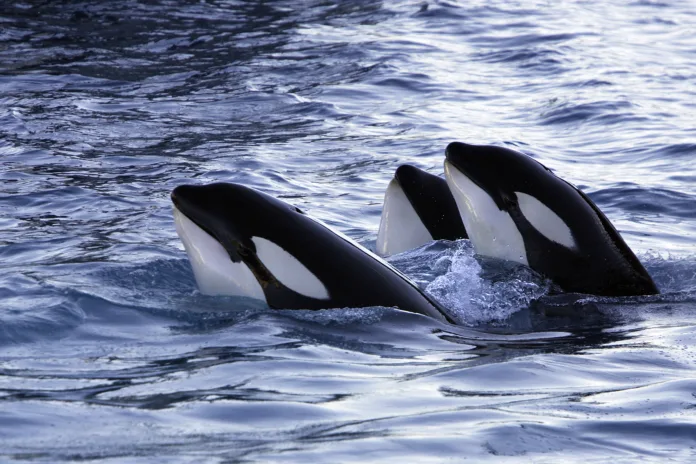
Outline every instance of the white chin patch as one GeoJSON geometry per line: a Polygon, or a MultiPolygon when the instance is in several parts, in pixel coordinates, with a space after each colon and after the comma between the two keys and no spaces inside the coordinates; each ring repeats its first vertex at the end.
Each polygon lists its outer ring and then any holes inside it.
{"type": "Polygon", "coordinates": [[[432,236],[422,222],[396,179],[392,179],[387,188],[384,199],[384,204],[376,244],[377,253],[384,256],[395,254],[418,247],[433,240],[432,236]]]}
{"type": "Polygon", "coordinates": [[[454,197],[467,232],[476,252],[481,255],[512,261],[528,265],[526,250],[523,239],[516,225],[507,212],[500,210],[491,197],[466,176],[445,160],[445,178],[454,197]]]}
{"type": "Polygon", "coordinates": [[[519,192],[515,192],[521,212],[534,228],[536,229],[548,239],[569,248],[575,248],[576,244],[571,231],[564,221],[555,213],[549,208],[534,197],[524,193],[519,192]]]}
{"type": "Polygon", "coordinates": [[[208,295],[244,296],[266,301],[262,288],[253,274],[243,262],[236,263],[231,260],[227,252],[221,244],[182,213],[175,206],[174,211],[174,217],[177,232],[183,243],[191,264],[198,287],[201,293],[208,295]]]}
{"type": "Polygon", "coordinates": [[[276,279],[285,286],[291,290],[307,297],[323,300],[328,300],[330,297],[326,288],[320,280],[299,261],[292,255],[276,244],[264,238],[258,237],[251,237],[256,249],[256,254],[259,259],[276,279]]]}

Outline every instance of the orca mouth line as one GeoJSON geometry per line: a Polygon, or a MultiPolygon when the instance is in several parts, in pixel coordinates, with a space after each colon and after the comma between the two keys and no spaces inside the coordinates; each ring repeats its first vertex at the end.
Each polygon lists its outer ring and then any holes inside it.
{"type": "Polygon", "coordinates": [[[455,169],[462,174],[473,183],[482,190],[488,194],[491,195],[486,187],[474,177],[465,170],[461,168],[453,161],[447,156],[446,161],[451,167],[455,169]]]}
{"type": "MultiPolygon", "coordinates": [[[[184,202],[181,201],[176,194],[176,191],[173,191],[170,196],[170,197],[175,209],[184,216],[222,245],[222,243],[215,233],[208,227],[200,221],[193,215],[187,213],[187,208],[184,202]]],[[[241,243],[235,240],[235,243],[237,246],[241,243]]]]}
{"type": "Polygon", "coordinates": [[[453,159],[453,155],[450,152],[448,147],[445,152],[445,162],[451,166],[456,169],[479,187],[485,191],[488,190],[482,185],[480,183],[464,166],[461,166],[461,163],[457,160],[453,159]]]}
{"type": "Polygon", "coordinates": [[[193,221],[193,219],[188,216],[184,211],[186,209],[176,193],[176,188],[172,191],[170,195],[170,199],[175,208],[180,212],[193,221]]]}

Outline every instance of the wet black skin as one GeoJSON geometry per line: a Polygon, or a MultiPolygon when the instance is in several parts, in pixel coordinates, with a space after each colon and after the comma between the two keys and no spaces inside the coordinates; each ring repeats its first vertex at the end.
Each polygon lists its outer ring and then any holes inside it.
{"type": "Polygon", "coordinates": [[[306,215],[297,208],[250,188],[231,183],[217,183],[201,186],[184,185],[175,188],[170,197],[177,209],[217,240],[225,248],[233,262],[244,262],[260,282],[269,307],[279,309],[318,309],[379,306],[396,307],[406,311],[427,315],[443,321],[453,322],[441,307],[406,278],[386,264],[362,250],[306,215]],[[252,237],[261,237],[273,242],[295,257],[326,286],[330,300],[316,299],[299,294],[281,284],[258,259],[252,237]]]}
{"type": "Polygon", "coordinates": [[[455,201],[445,179],[421,170],[411,165],[402,165],[396,170],[395,177],[418,216],[434,240],[455,240],[469,238],[461,218],[455,201]]]}
{"type": "Polygon", "coordinates": [[[500,209],[509,213],[523,237],[530,267],[550,278],[565,291],[606,296],[622,296],[656,294],[658,290],[646,270],[607,218],[585,194],[553,173],[540,163],[528,156],[507,148],[492,146],[476,146],[453,141],[446,149],[447,161],[490,195],[500,209]],[[521,212],[514,192],[526,193],[536,198],[557,214],[570,229],[576,244],[576,249],[570,249],[548,239],[533,227],[521,212]]]}

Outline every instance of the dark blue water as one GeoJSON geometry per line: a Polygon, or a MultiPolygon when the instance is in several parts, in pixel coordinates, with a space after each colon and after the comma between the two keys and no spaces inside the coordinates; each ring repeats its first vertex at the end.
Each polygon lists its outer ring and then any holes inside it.
{"type": "Polygon", "coordinates": [[[113,462],[417,462],[446,460],[560,462],[693,461],[696,457],[696,13],[692,2],[505,2],[149,1],[66,1],[3,1],[0,11],[0,460],[6,462],[108,461],[113,462]],[[384,307],[313,312],[268,310],[253,302],[200,296],[173,224],[169,193],[176,184],[234,180],[289,201],[369,247],[374,245],[384,190],[395,168],[404,161],[441,174],[444,148],[452,140],[509,146],[530,154],[588,193],[618,228],[657,282],[663,294],[653,297],[581,300],[575,315],[539,316],[533,300],[548,293],[548,283],[526,268],[496,266],[476,258],[468,242],[437,242],[393,258],[392,262],[456,313],[463,324],[456,327],[384,307]]]}

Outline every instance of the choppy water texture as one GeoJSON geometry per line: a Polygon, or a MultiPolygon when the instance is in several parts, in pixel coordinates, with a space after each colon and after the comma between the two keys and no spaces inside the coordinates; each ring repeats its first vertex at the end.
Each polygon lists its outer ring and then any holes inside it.
{"type": "Polygon", "coordinates": [[[4,1],[0,7],[0,423],[0,461],[231,462],[505,461],[693,461],[696,457],[696,103],[696,11],[692,2],[621,1],[303,2],[302,1],[4,1]],[[468,243],[437,242],[393,258],[392,262],[456,312],[463,324],[456,327],[384,307],[315,312],[267,310],[252,302],[200,296],[174,228],[168,195],[174,186],[189,182],[235,181],[287,200],[368,246],[374,245],[384,189],[396,166],[406,161],[440,174],[445,144],[453,140],[510,146],[534,156],[588,193],[620,230],[655,279],[663,295],[628,299],[587,299],[576,304],[579,316],[539,316],[532,301],[548,292],[548,284],[527,269],[479,261],[468,243]]]}

